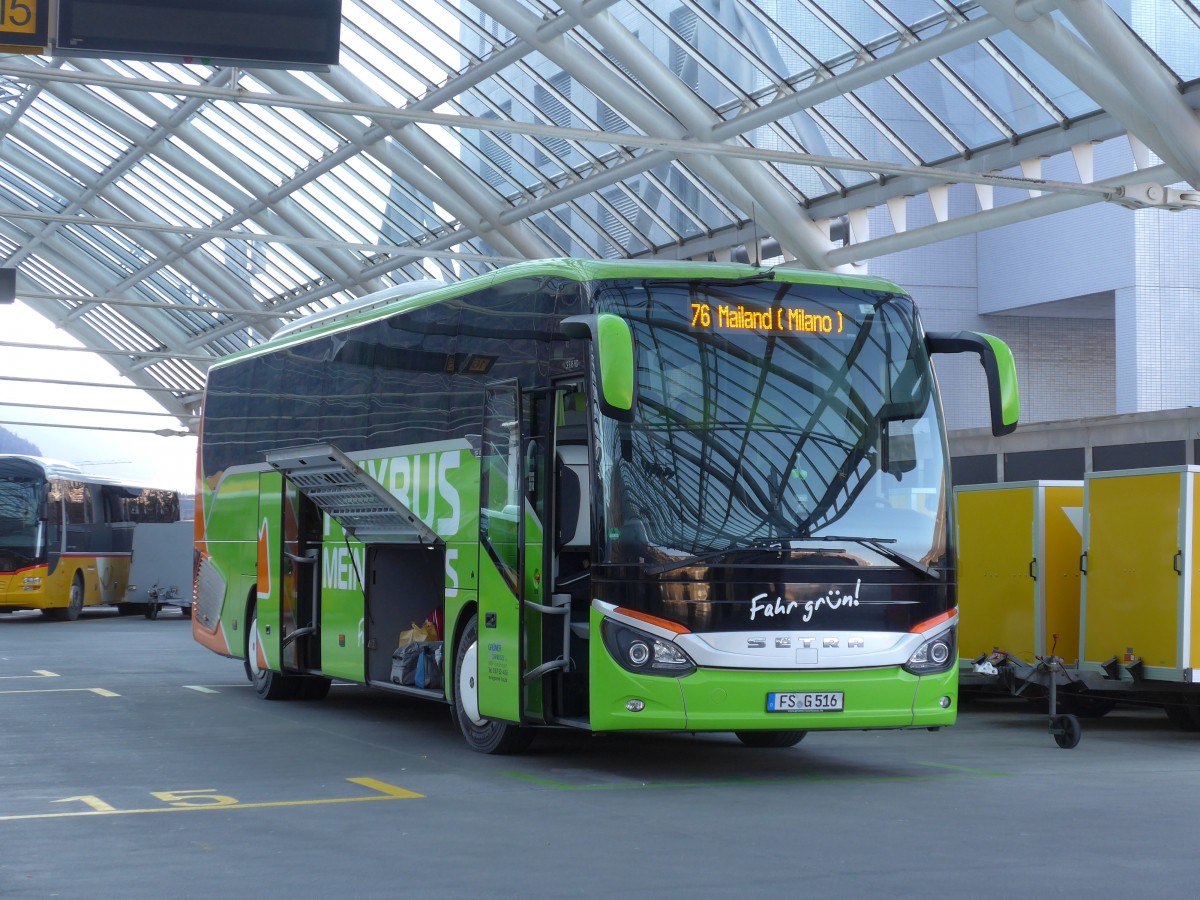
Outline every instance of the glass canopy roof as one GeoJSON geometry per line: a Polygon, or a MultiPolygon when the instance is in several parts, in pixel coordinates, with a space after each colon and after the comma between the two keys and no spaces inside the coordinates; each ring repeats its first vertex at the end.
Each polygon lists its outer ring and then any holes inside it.
{"type": "Polygon", "coordinates": [[[477,0],[343,0],[341,64],[324,72],[11,54],[0,59],[0,247],[5,266],[19,267],[18,296],[148,390],[191,431],[209,360],[260,342],[296,319],[407,281],[464,278],[521,259],[552,256],[744,258],[826,269],[858,265],[882,254],[1096,202],[1182,207],[1200,204],[1200,8],[1191,0],[978,0],[477,0]]]}

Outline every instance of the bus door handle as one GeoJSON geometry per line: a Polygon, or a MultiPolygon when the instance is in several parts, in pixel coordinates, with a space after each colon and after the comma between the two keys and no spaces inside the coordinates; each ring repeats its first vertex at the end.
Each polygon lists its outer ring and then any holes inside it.
{"type": "Polygon", "coordinates": [[[571,633],[570,628],[570,594],[551,594],[551,605],[545,605],[528,600],[523,601],[525,608],[537,611],[542,615],[561,616],[563,623],[563,652],[561,657],[545,662],[522,674],[522,684],[527,685],[554,671],[569,671],[571,655],[570,648],[571,633]]]}
{"type": "Polygon", "coordinates": [[[297,638],[317,633],[317,627],[309,626],[297,629],[285,636],[280,645],[281,649],[296,640],[297,638]]]}
{"type": "Polygon", "coordinates": [[[1088,552],[1084,551],[1080,557],[1079,564],[1079,570],[1083,575],[1087,575],[1087,562],[1088,552]]]}
{"type": "Polygon", "coordinates": [[[1036,581],[1037,579],[1037,558],[1032,558],[1028,567],[1028,574],[1030,578],[1036,581]]]}
{"type": "Polygon", "coordinates": [[[1176,573],[1180,575],[1183,575],[1182,564],[1182,551],[1178,550],[1173,558],[1173,568],[1176,573]]]}

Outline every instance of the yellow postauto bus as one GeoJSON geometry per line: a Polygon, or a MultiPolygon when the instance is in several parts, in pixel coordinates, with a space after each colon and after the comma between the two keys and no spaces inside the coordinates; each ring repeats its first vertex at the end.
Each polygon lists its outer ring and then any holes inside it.
{"type": "Polygon", "coordinates": [[[156,489],[85,473],[74,465],[30,456],[0,455],[0,612],[36,609],[49,619],[76,620],[85,606],[114,605],[127,612],[126,596],[134,531],[141,522],[169,522],[180,520],[179,493],[156,489]]]}

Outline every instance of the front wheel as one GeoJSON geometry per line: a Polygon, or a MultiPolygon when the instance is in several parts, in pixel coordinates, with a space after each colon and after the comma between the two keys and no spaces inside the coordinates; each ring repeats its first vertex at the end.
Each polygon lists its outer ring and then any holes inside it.
{"type": "Polygon", "coordinates": [[[464,630],[457,650],[454,669],[455,676],[453,706],[454,716],[469,746],[479,752],[493,754],[510,754],[519,752],[528,747],[533,738],[532,730],[509,723],[486,719],[479,713],[478,671],[478,617],[472,617],[464,630]]]}
{"type": "Polygon", "coordinates": [[[257,694],[266,700],[281,700],[292,699],[297,695],[300,685],[299,680],[271,670],[261,662],[257,622],[257,617],[254,613],[251,618],[249,631],[247,637],[246,672],[257,694]]]}
{"type": "Polygon", "coordinates": [[[81,574],[76,574],[71,586],[68,597],[68,605],[64,607],[58,607],[42,610],[42,614],[46,617],[58,621],[74,621],[79,619],[84,603],[84,588],[81,574]]]}
{"type": "Polygon", "coordinates": [[[807,731],[735,731],[735,735],[744,746],[756,748],[786,748],[798,744],[806,735],[807,731]]]}
{"type": "Polygon", "coordinates": [[[65,619],[69,621],[75,621],[80,617],[84,603],[84,585],[81,577],[77,576],[72,583],[69,596],[68,606],[65,612],[65,619]]]}

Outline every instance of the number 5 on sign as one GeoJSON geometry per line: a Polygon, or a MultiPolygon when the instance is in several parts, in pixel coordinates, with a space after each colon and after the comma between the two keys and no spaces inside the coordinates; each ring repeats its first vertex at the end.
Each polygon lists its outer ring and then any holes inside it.
{"type": "Polygon", "coordinates": [[[15,45],[43,47],[47,44],[47,24],[49,0],[0,0],[0,43],[15,45]]]}

